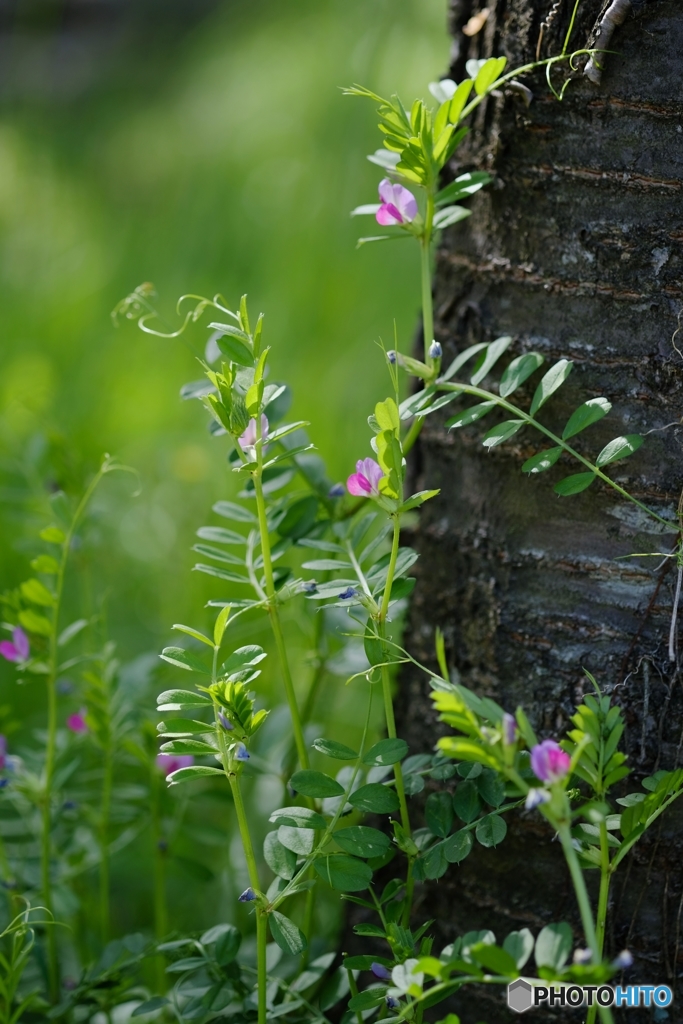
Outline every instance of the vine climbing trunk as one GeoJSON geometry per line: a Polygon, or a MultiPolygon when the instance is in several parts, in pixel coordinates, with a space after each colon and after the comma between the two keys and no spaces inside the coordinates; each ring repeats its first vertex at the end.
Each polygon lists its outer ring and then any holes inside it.
{"type": "MultiPolygon", "coordinates": [[[[683,684],[678,630],[670,661],[669,632],[678,571],[673,559],[622,559],[631,552],[670,551],[676,540],[675,511],[683,481],[681,414],[683,331],[674,338],[683,304],[683,12],[677,0],[620,4],[627,15],[614,29],[599,85],[577,70],[561,104],[550,93],[542,74],[525,78],[534,98],[510,90],[479,108],[453,174],[476,168],[490,170],[495,182],[472,200],[473,217],[444,233],[436,257],[435,336],[444,348],[443,366],[468,345],[512,334],[514,355],[534,349],[550,360],[572,358],[575,371],[547,408],[546,423],[556,431],[580,402],[603,394],[613,402],[612,414],[581,435],[582,451],[596,452],[616,434],[652,431],[636,456],[616,467],[615,478],[647,506],[672,513],[672,532],[656,535],[641,513],[598,482],[579,496],[558,498],[551,485],[576,467],[562,464],[527,481],[519,471],[523,460],[538,450],[538,439],[523,431],[507,444],[486,452],[478,424],[449,434],[443,424],[458,404],[427,418],[412,457],[413,487],[442,487],[440,496],[425,506],[413,542],[421,553],[406,645],[417,658],[434,665],[434,626],[445,632],[449,664],[465,684],[512,710],[521,703],[543,736],[561,736],[578,695],[587,689],[584,667],[625,707],[626,743],[633,780],[683,764],[683,684]]],[[[513,815],[504,845],[495,851],[481,847],[437,883],[425,884],[421,916],[436,918],[437,946],[473,928],[490,928],[501,937],[514,927],[537,929],[552,920],[573,919],[576,945],[585,944],[560,849],[537,813],[513,815]]],[[[612,889],[605,939],[608,954],[628,947],[637,959],[627,981],[670,984],[681,1000],[683,879],[679,856],[683,809],[675,807],[625,861],[612,889]]],[[[467,59],[505,54],[513,67],[535,57],[560,51],[574,4],[566,0],[487,0],[488,16],[475,36],[461,32],[484,0],[453,0],[450,13],[455,59],[449,75],[459,82],[467,59]]],[[[422,675],[404,673],[397,726],[414,753],[431,746],[439,732],[422,675]]],[[[509,1021],[503,993],[482,987],[453,1002],[464,1021],[509,1021]]],[[[577,50],[598,38],[610,4],[581,0],[570,47],[577,50]]],[[[620,1013],[634,1024],[650,1011],[627,1010],[620,1013]]],[[[591,896],[598,899],[597,872],[591,896]]]]}

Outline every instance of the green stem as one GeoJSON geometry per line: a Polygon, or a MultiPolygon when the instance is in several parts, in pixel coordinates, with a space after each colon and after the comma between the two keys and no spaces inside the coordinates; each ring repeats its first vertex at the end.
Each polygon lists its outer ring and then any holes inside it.
{"type": "Polygon", "coordinates": [[[569,825],[563,824],[558,831],[563,851],[571,876],[579,908],[586,941],[596,964],[601,961],[592,911],[584,878],[572,840],[569,825]]]}
{"type": "Polygon", "coordinates": [[[432,224],[434,209],[434,198],[430,190],[427,196],[426,218],[424,232],[420,241],[421,253],[421,279],[424,359],[428,366],[433,362],[429,356],[429,349],[434,338],[433,304],[432,291],[431,260],[431,246],[432,224]]]}
{"type": "Polygon", "coordinates": [[[113,751],[109,740],[105,754],[102,794],[100,836],[100,919],[101,939],[103,948],[109,940],[110,922],[110,881],[109,858],[109,841],[111,798],[113,775],[113,751]]]}
{"type": "Polygon", "coordinates": [[[425,418],[418,415],[414,418],[412,423],[401,443],[404,455],[408,453],[412,448],[420,435],[425,418]]]}
{"type": "MultiPolygon", "coordinates": [[[[351,970],[346,968],[349,983],[349,987],[352,997],[358,996],[359,994],[358,986],[351,970]]],[[[363,1016],[360,1010],[356,1010],[356,1017],[357,1024],[364,1024],[363,1016]]]]}
{"type": "MultiPolygon", "coordinates": [[[[289,664],[279,613],[272,569],[270,542],[261,476],[261,445],[257,445],[258,459],[257,468],[253,475],[259,525],[269,616],[282,671],[286,694],[292,720],[292,725],[300,766],[304,769],[309,768],[309,760],[304,737],[303,730],[289,664]]],[[[258,429],[260,433],[260,419],[258,429]]]]}
{"type": "MultiPolygon", "coordinates": [[[[227,762],[224,758],[224,767],[232,792],[240,835],[245,855],[250,883],[255,892],[260,893],[260,882],[256,860],[240,788],[239,779],[233,772],[228,771],[227,762]]],[[[257,944],[257,985],[258,1007],[258,1024],[266,1024],[267,1009],[266,1005],[267,985],[266,963],[267,923],[265,912],[261,907],[257,907],[256,912],[257,944]]]]}
{"type": "MultiPolygon", "coordinates": [[[[49,640],[49,669],[46,682],[48,707],[47,736],[42,791],[41,878],[44,903],[51,921],[54,917],[50,869],[51,853],[51,808],[58,721],[56,683],[58,672],[58,649],[59,621],[63,596],[66,567],[74,534],[93,494],[104,474],[109,471],[108,459],[102,465],[84,493],[72,519],[63,542],[56,583],[55,602],[53,608],[52,628],[49,640]]],[[[55,1003],[59,996],[59,978],[55,928],[53,923],[46,925],[48,948],[48,979],[50,1002],[55,1003]]]]}
{"type": "MultiPolygon", "coordinates": [[[[154,866],[153,871],[154,929],[157,942],[161,942],[166,936],[168,931],[166,893],[166,850],[161,825],[161,777],[154,760],[151,761],[150,774],[151,816],[154,866]]],[[[166,989],[165,959],[160,953],[156,958],[156,982],[158,994],[163,994],[166,989]]]]}
{"type": "MultiPolygon", "coordinates": [[[[599,955],[601,960],[604,952],[604,943],[611,874],[609,855],[608,834],[604,819],[600,824],[600,849],[601,853],[600,880],[596,927],[596,938],[599,955]]],[[[589,1007],[586,1024],[594,1024],[598,1007],[594,1003],[589,1007]]]]}

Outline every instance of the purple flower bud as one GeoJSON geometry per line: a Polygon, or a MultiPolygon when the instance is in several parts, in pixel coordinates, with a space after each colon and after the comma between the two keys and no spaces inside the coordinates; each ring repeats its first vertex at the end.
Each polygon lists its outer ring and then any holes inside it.
{"type": "Polygon", "coordinates": [[[357,592],[354,588],[349,586],[342,592],[338,596],[339,599],[344,600],[348,600],[356,596],[357,592]]]}
{"type": "Polygon", "coordinates": [[[255,901],[258,898],[256,893],[252,887],[248,887],[238,898],[238,901],[243,903],[255,901]]]}
{"type": "Polygon", "coordinates": [[[328,497],[331,499],[335,499],[343,497],[345,494],[345,489],[343,483],[337,483],[332,486],[328,492],[328,497]]]}
{"type": "Polygon", "coordinates": [[[551,798],[550,794],[546,790],[538,788],[531,788],[528,792],[526,797],[525,806],[528,811],[535,808],[542,804],[549,802],[551,798]]]}
{"type": "Polygon", "coordinates": [[[634,961],[633,957],[629,950],[622,950],[612,962],[612,966],[617,969],[623,970],[631,967],[634,961]]]}
{"type": "Polygon", "coordinates": [[[68,716],[66,720],[66,724],[68,729],[75,733],[85,733],[89,731],[86,719],[87,710],[83,707],[79,712],[68,716]]]}
{"type": "Polygon", "coordinates": [[[562,780],[568,773],[571,761],[568,754],[564,752],[556,741],[548,739],[532,748],[531,753],[531,767],[537,778],[546,783],[552,783],[562,780]]]}
{"type": "Polygon", "coordinates": [[[395,350],[389,350],[386,354],[388,360],[391,364],[395,364],[397,361],[397,354],[395,350]]]}
{"type": "Polygon", "coordinates": [[[0,789],[4,789],[5,787],[9,785],[9,779],[5,778],[1,779],[0,780],[0,789]]]}
{"type": "Polygon", "coordinates": [[[165,853],[168,849],[168,842],[165,838],[160,838],[157,843],[157,848],[160,853],[165,853]]]}
{"type": "Polygon", "coordinates": [[[62,805],[62,809],[66,811],[75,810],[78,808],[77,802],[72,800],[65,800],[62,805]]]}
{"type": "Polygon", "coordinates": [[[220,723],[225,730],[230,731],[234,729],[233,725],[227,717],[222,709],[218,713],[218,718],[220,723]]]}
{"type": "Polygon", "coordinates": [[[516,719],[508,713],[504,713],[502,723],[503,741],[506,746],[511,746],[516,742],[517,730],[516,719]]]}
{"type": "Polygon", "coordinates": [[[391,971],[381,964],[374,961],[371,965],[371,972],[380,980],[385,981],[391,979],[391,971]]]}
{"type": "Polygon", "coordinates": [[[302,587],[303,592],[309,594],[314,594],[317,592],[318,588],[317,582],[315,580],[305,581],[302,587]]]}
{"type": "Polygon", "coordinates": [[[250,755],[244,743],[239,742],[236,746],[235,752],[234,756],[236,760],[245,762],[250,759],[250,755]]]}
{"type": "Polygon", "coordinates": [[[428,353],[430,358],[434,360],[442,358],[442,347],[440,343],[435,340],[433,340],[429,348],[428,353]]]}
{"type": "Polygon", "coordinates": [[[385,998],[386,1005],[388,1009],[393,1010],[399,1009],[400,1004],[398,999],[388,994],[385,998]]]}

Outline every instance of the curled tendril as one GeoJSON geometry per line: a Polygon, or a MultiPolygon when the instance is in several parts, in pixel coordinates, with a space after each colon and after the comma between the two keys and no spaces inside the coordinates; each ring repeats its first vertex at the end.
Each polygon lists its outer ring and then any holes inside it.
{"type": "Polygon", "coordinates": [[[212,299],[207,297],[190,293],[181,296],[176,305],[177,314],[182,316],[182,305],[187,299],[195,302],[194,308],[187,311],[181,324],[176,330],[159,330],[149,325],[151,321],[157,320],[164,324],[164,319],[148,299],[157,294],[151,283],[143,283],[116,305],[111,315],[115,326],[117,326],[121,317],[137,321],[138,326],[143,332],[160,338],[171,339],[180,337],[185,331],[188,324],[197,322],[208,308],[214,308],[230,317],[239,324],[241,318],[226,306],[224,297],[218,292],[212,299]]]}

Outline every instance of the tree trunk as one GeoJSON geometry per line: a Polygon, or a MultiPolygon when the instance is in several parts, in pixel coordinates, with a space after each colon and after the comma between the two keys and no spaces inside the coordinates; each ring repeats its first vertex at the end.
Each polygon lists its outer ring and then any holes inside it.
{"type": "MultiPolygon", "coordinates": [[[[613,38],[599,88],[577,73],[560,104],[549,92],[541,73],[525,79],[535,94],[530,107],[513,94],[490,100],[473,124],[464,162],[451,170],[486,168],[496,180],[473,201],[473,217],[444,235],[437,256],[435,293],[436,335],[444,347],[444,366],[467,345],[513,334],[513,354],[537,349],[551,362],[564,356],[574,360],[574,372],[540,417],[550,428],[560,432],[570,412],[585,399],[605,394],[614,404],[610,415],[577,438],[579,449],[593,456],[617,434],[655,430],[635,456],[610,468],[612,476],[654,510],[675,510],[683,480],[680,464],[680,430],[666,425],[680,421],[681,357],[673,337],[682,303],[683,179],[683,13],[677,0],[637,4],[613,38]]],[[[677,569],[672,559],[616,559],[633,552],[672,550],[676,533],[656,536],[630,505],[602,484],[569,499],[555,496],[552,484],[580,468],[562,460],[552,471],[527,480],[519,470],[524,459],[546,446],[528,430],[489,452],[482,448],[480,424],[449,434],[443,426],[455,405],[427,419],[413,463],[416,487],[441,487],[441,496],[426,505],[412,542],[422,554],[406,644],[417,658],[433,664],[434,626],[445,632],[449,662],[464,683],[512,711],[521,703],[543,736],[561,736],[586,685],[584,668],[625,708],[631,789],[646,775],[681,764],[683,689],[678,660],[669,662],[669,631],[677,569]]],[[[501,938],[514,928],[570,919],[579,945],[583,939],[560,849],[536,812],[511,817],[508,838],[496,851],[478,847],[463,864],[424,888],[421,915],[436,918],[437,948],[468,929],[489,927],[501,938]]],[[[607,953],[629,948],[637,960],[626,980],[675,985],[683,963],[681,839],[682,807],[674,806],[626,859],[613,887],[607,953]]],[[[489,16],[480,33],[468,39],[460,29],[478,8],[477,0],[453,0],[451,15],[455,60],[450,76],[462,80],[466,58],[505,54],[513,67],[535,57],[541,22],[550,13],[550,0],[488,0],[489,16]]],[[[405,711],[399,730],[415,752],[430,748],[439,732],[423,676],[407,673],[401,681],[405,711]]],[[[453,1000],[465,1023],[510,1021],[503,993],[482,988],[453,1000]]],[[[582,0],[570,48],[585,47],[604,9],[598,0],[582,0]]],[[[544,32],[541,54],[559,53],[574,3],[564,0],[544,32]]],[[[650,1011],[628,1010],[628,1021],[651,1020],[650,1011]]]]}

